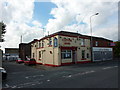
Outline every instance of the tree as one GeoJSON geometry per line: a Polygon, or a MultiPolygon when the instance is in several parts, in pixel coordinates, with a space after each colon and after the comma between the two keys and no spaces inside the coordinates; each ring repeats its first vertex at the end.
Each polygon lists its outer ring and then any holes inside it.
{"type": "Polygon", "coordinates": [[[120,58],[120,41],[116,41],[118,42],[115,42],[114,52],[114,56],[117,58],[120,58]]]}
{"type": "Polygon", "coordinates": [[[0,22],[0,42],[4,42],[4,35],[6,32],[6,25],[2,22],[0,22]]]}

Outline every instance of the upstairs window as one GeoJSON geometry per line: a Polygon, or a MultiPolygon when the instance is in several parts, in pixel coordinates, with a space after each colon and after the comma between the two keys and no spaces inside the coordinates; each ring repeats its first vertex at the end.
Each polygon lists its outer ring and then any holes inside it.
{"type": "Polygon", "coordinates": [[[54,38],[54,47],[57,47],[58,45],[58,39],[56,38],[54,38]]]}
{"type": "Polygon", "coordinates": [[[50,37],[49,42],[50,47],[52,44],[52,39],[50,37]]]}
{"type": "Polygon", "coordinates": [[[95,44],[95,46],[98,46],[98,41],[96,41],[95,44]]]}
{"type": "Polygon", "coordinates": [[[42,47],[44,47],[44,42],[42,40],[42,47]]]}
{"type": "Polygon", "coordinates": [[[39,42],[39,47],[41,47],[41,42],[39,42]]]}
{"type": "Polygon", "coordinates": [[[81,39],[81,45],[84,46],[85,46],[85,39],[81,39]]]}
{"type": "Polygon", "coordinates": [[[39,48],[39,42],[37,42],[37,48],[39,48]]]}

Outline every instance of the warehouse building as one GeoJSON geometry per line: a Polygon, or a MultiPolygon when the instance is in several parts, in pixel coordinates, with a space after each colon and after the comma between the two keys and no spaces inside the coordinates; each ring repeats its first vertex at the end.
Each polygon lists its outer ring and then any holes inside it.
{"type": "MultiPolygon", "coordinates": [[[[90,36],[78,34],[79,33],[68,32],[64,31],[60,31],[60,32],[55,33],[44,37],[39,40],[35,40],[32,42],[31,43],[31,57],[35,59],[38,64],[40,64],[52,66],[58,66],[70,64],[84,63],[91,62],[91,53],[90,40],[90,36]]],[[[111,43],[113,43],[113,41],[99,37],[93,37],[93,61],[107,60],[111,60],[112,58],[113,51],[112,48],[111,43]]]]}
{"type": "Polygon", "coordinates": [[[112,40],[104,39],[106,38],[97,37],[93,37],[93,61],[99,61],[112,60],[113,58],[113,50],[114,42],[112,40]]]}
{"type": "Polygon", "coordinates": [[[16,60],[19,56],[19,48],[5,48],[5,54],[6,58],[3,59],[11,61],[13,60],[16,60]]]}

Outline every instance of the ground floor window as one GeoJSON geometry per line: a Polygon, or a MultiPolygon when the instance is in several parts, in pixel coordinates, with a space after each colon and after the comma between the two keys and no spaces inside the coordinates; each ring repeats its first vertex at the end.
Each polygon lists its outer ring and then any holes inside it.
{"type": "Polygon", "coordinates": [[[39,51],[39,60],[41,57],[41,51],[39,51]]]}
{"type": "Polygon", "coordinates": [[[34,57],[34,52],[33,54],[33,59],[34,57]]]}
{"type": "Polygon", "coordinates": [[[85,57],[85,50],[82,50],[82,59],[86,58],[85,57]]]}
{"type": "Polygon", "coordinates": [[[89,53],[87,53],[87,58],[89,58],[89,53]]]}
{"type": "Polygon", "coordinates": [[[64,59],[71,59],[72,57],[72,50],[62,50],[61,55],[63,60],[64,59]]]}

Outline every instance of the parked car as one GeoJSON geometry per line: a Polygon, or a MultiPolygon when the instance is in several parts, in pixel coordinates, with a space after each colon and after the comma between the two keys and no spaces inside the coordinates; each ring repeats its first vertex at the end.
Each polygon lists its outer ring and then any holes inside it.
{"type": "Polygon", "coordinates": [[[36,60],[32,58],[30,59],[28,59],[24,61],[24,64],[27,65],[36,65],[36,60]]]}
{"type": "Polygon", "coordinates": [[[20,59],[22,58],[17,58],[16,63],[20,63],[18,64],[23,63],[24,63],[24,60],[20,59]]]}
{"type": "Polygon", "coordinates": [[[2,75],[2,80],[5,80],[7,77],[7,73],[5,69],[1,67],[0,68],[0,72],[2,75]]]}

